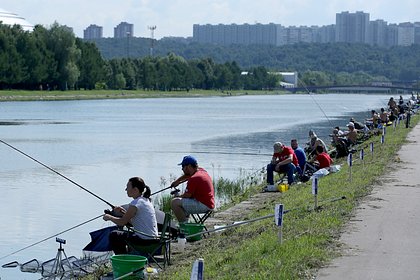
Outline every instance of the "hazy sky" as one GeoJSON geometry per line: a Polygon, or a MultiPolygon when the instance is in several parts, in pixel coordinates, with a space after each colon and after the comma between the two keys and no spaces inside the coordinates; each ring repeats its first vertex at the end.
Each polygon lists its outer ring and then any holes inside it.
{"type": "Polygon", "coordinates": [[[254,1],[236,0],[117,0],[0,0],[0,8],[17,14],[33,24],[51,25],[55,20],[60,24],[72,27],[77,36],[82,37],[84,29],[91,24],[96,24],[103,27],[104,37],[113,37],[113,27],[123,21],[134,24],[134,37],[150,37],[148,26],[156,25],[155,38],[161,38],[167,36],[180,36],[185,37],[192,36],[192,24],[228,24],[259,23],[266,24],[271,22],[287,26],[316,25],[321,26],[335,23],[335,14],[344,11],[355,12],[360,10],[370,14],[370,20],[382,19],[390,23],[411,22],[420,21],[420,0],[301,0],[258,0],[254,1]]]}

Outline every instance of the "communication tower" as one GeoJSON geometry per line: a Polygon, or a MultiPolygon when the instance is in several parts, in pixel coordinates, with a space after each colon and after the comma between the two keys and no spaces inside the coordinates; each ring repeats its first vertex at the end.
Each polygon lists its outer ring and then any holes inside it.
{"type": "Polygon", "coordinates": [[[155,24],[154,26],[148,26],[148,28],[151,32],[151,43],[150,52],[150,56],[153,56],[154,40],[154,32],[156,29],[157,28],[155,24]]]}

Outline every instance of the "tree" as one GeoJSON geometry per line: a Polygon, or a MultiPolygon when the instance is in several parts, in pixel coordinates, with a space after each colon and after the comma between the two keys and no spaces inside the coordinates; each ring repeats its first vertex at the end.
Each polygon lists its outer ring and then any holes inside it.
{"type": "Polygon", "coordinates": [[[73,88],[80,74],[80,72],[77,66],[77,62],[80,58],[81,52],[76,46],[75,37],[71,30],[65,26],[61,26],[55,22],[48,31],[47,48],[54,53],[54,58],[57,62],[57,68],[56,66],[57,75],[52,78],[52,84],[62,90],[66,90],[70,87],[73,88]]]}
{"type": "Polygon", "coordinates": [[[104,83],[105,79],[105,61],[103,60],[99,51],[95,44],[91,42],[85,42],[80,39],[76,39],[76,44],[77,48],[81,50],[80,60],[77,61],[77,65],[80,71],[80,74],[78,82],[78,86],[87,89],[94,89],[97,83],[104,83]]]}
{"type": "Polygon", "coordinates": [[[10,87],[14,85],[22,83],[25,79],[27,75],[26,70],[24,66],[24,60],[22,56],[18,51],[16,47],[18,38],[21,38],[23,31],[19,26],[15,25],[11,27],[4,25],[0,25],[0,84],[4,86],[10,87]]]}

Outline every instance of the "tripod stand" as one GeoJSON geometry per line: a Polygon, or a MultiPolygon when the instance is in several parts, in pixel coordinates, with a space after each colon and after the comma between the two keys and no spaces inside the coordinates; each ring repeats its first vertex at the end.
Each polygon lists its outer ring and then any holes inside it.
{"type": "Polygon", "coordinates": [[[64,264],[69,267],[72,276],[76,275],[74,273],[73,267],[68,258],[66,254],[62,245],[66,243],[66,240],[58,238],[56,238],[56,242],[60,243],[55,259],[53,259],[53,263],[51,268],[52,269],[47,272],[44,271],[42,272],[43,276],[50,276],[65,275],[63,274],[67,272],[66,271],[63,264],[64,264]]]}

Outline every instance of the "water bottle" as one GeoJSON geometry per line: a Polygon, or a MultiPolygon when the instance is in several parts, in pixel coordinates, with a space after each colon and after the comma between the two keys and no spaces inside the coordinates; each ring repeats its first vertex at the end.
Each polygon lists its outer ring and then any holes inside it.
{"type": "Polygon", "coordinates": [[[186,243],[186,239],[184,234],[182,233],[181,232],[178,236],[178,237],[177,241],[179,250],[182,252],[185,250],[186,243]]]}

